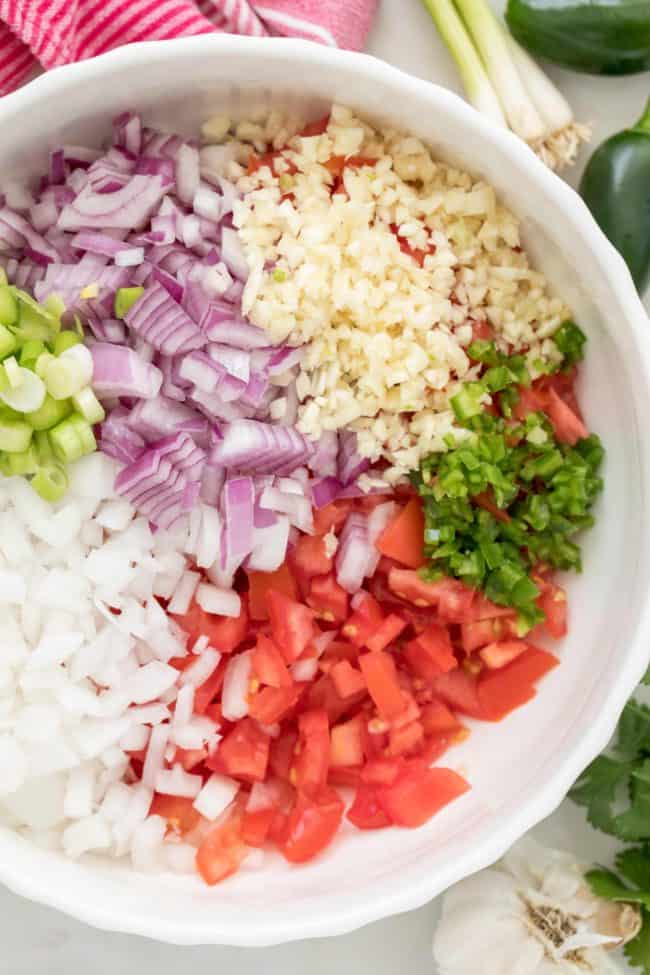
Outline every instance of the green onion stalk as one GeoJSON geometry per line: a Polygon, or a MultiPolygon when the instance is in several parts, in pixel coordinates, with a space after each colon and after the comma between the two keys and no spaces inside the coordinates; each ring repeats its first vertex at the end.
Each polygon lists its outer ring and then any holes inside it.
{"type": "Polygon", "coordinates": [[[456,62],[467,97],[477,110],[501,127],[509,128],[529,145],[550,169],[559,170],[574,162],[581,143],[588,141],[591,135],[590,126],[575,121],[570,105],[538,65],[507,31],[494,14],[486,0],[423,0],[443,40],[456,62]]]}

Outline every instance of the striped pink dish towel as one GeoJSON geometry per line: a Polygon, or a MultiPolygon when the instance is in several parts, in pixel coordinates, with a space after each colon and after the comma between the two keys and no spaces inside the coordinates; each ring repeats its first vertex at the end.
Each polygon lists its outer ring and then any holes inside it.
{"type": "Polygon", "coordinates": [[[0,0],[0,96],[20,86],[37,67],[46,69],[95,56],[120,45],[139,41],[160,40],[219,31],[255,36],[288,36],[304,38],[332,46],[361,49],[379,0],[0,0]]]}

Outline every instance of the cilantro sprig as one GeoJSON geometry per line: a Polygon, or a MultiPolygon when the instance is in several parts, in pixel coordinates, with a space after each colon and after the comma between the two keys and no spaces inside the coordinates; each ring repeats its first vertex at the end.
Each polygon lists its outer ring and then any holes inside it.
{"type": "MultiPolygon", "coordinates": [[[[608,900],[638,904],[641,911],[642,927],[639,933],[624,949],[630,963],[641,968],[645,975],[650,975],[650,708],[633,698],[626,706],[619,721],[615,741],[607,753],[599,756],[582,774],[569,795],[575,802],[586,807],[587,818],[594,827],[632,845],[622,848],[615,860],[616,872],[600,867],[587,872],[586,878],[595,894],[608,900]]],[[[642,682],[650,684],[650,667],[642,682]]]]}
{"type": "MultiPolygon", "coordinates": [[[[461,439],[449,436],[447,452],[427,456],[412,479],[425,504],[425,553],[429,561],[425,576],[451,575],[484,592],[495,603],[516,609],[522,634],[545,618],[537,603],[541,591],[530,573],[540,562],[563,570],[581,570],[580,550],[573,536],[593,524],[591,508],[603,485],[598,473],[604,452],[598,436],[589,436],[572,447],[557,441],[553,426],[543,412],[533,412],[517,423],[511,415],[522,388],[531,384],[524,357],[501,354],[492,341],[474,341],[467,350],[471,360],[484,366],[479,380],[464,385],[451,401],[458,425],[469,432],[461,439]],[[492,415],[484,407],[487,394],[498,396],[499,413],[492,415]]],[[[558,367],[573,366],[582,354],[585,337],[576,325],[568,321],[556,333],[556,344],[564,357],[558,367]]]]}

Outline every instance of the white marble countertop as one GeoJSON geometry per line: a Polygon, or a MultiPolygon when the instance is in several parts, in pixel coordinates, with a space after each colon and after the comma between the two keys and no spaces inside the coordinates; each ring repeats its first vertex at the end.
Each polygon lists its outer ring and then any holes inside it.
{"type": "MultiPolygon", "coordinates": [[[[378,975],[393,975],[400,971],[415,975],[434,975],[429,946],[437,910],[435,902],[414,912],[389,919],[340,938],[297,943],[269,949],[212,948],[175,948],[135,937],[99,932],[47,908],[27,902],[0,888],[0,972],[7,975],[84,975],[89,969],[96,975],[175,975],[183,965],[195,975],[224,971],[234,975],[321,975],[336,971],[338,975],[356,975],[365,971],[378,975]]],[[[368,51],[413,74],[460,91],[456,70],[419,0],[380,0],[380,11],[369,40],[368,51]]],[[[573,105],[577,118],[593,121],[595,143],[639,117],[645,100],[650,94],[650,74],[621,79],[592,78],[557,70],[552,74],[573,105]]],[[[540,828],[539,835],[590,860],[607,857],[609,842],[586,827],[582,812],[567,802],[540,828]]],[[[575,183],[580,173],[580,164],[573,169],[568,181],[575,183]]]]}

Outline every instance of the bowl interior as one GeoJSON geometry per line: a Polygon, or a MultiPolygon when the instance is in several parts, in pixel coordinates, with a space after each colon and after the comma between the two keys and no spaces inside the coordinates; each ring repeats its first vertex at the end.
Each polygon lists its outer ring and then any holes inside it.
{"type": "Polygon", "coordinates": [[[57,71],[0,104],[3,131],[14,135],[0,144],[0,181],[29,177],[43,171],[47,150],[63,143],[100,144],[115,113],[135,106],[150,123],[189,134],[215,110],[241,116],[272,106],[297,109],[314,118],[336,99],[378,122],[396,125],[425,139],[439,156],[485,177],[524,222],[525,240],[537,263],[571,305],[589,340],[581,392],[587,420],[607,445],[606,490],[598,506],[596,526],[584,541],[585,575],[568,580],[571,632],[558,648],[563,664],[543,682],[537,699],[499,725],[481,725],[465,744],[449,753],[447,763],[469,775],[473,790],[419,830],[366,833],[346,829],[323,858],[302,868],[289,868],[278,856],[269,856],[261,872],[245,871],[218,888],[208,889],[192,878],[147,876],[92,858],[76,864],[31,845],[8,830],[0,830],[0,878],[17,891],[52,904],[93,923],[183,943],[265,944],[309,936],[339,933],[390,913],[417,906],[462,876],[492,861],[513,841],[554,807],[579,771],[606,742],[625,699],[644,668],[641,633],[648,580],[648,453],[640,437],[641,418],[647,416],[647,359],[641,343],[642,311],[622,266],[570,190],[545,173],[521,143],[493,131],[452,94],[406,77],[372,59],[324,51],[305,44],[211,37],[170,44],[140,45],[92,62],[57,71]]]}

